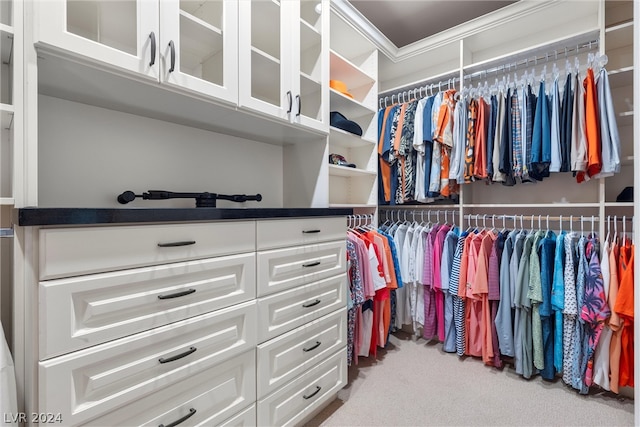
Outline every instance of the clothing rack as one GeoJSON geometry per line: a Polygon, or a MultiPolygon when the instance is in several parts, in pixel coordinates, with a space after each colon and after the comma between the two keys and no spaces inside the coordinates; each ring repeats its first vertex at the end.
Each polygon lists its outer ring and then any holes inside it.
{"type": "MultiPolygon", "coordinates": [[[[472,81],[476,77],[486,78],[489,74],[497,73],[507,74],[518,69],[523,66],[527,68],[532,64],[537,65],[539,61],[545,64],[554,61],[558,61],[558,55],[564,53],[564,57],[572,56],[576,56],[583,52],[588,52],[593,50],[599,48],[599,39],[594,39],[569,46],[565,46],[558,49],[548,50],[540,54],[535,53],[522,59],[506,63],[486,69],[477,71],[464,75],[463,80],[463,85],[466,80],[472,81]]],[[[437,89],[436,93],[442,91],[443,85],[447,85],[445,90],[455,88],[455,83],[461,81],[460,77],[452,77],[445,79],[440,76],[433,79],[428,79],[406,87],[381,93],[379,96],[379,108],[386,107],[395,103],[406,102],[413,99],[419,99],[428,94],[433,95],[435,86],[437,85],[437,89]],[[394,94],[388,95],[391,91],[394,94]]]]}
{"type": "Polygon", "coordinates": [[[352,215],[347,215],[347,224],[348,228],[355,228],[368,225],[373,225],[375,217],[373,214],[354,214],[352,215]]]}

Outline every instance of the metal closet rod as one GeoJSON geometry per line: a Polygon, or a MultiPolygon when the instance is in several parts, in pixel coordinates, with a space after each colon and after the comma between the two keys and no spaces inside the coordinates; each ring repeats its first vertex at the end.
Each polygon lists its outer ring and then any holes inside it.
{"type": "MultiPolygon", "coordinates": [[[[512,71],[512,66],[515,71],[519,67],[525,66],[525,68],[532,64],[537,65],[538,61],[544,61],[545,64],[551,60],[556,61],[559,54],[566,58],[569,54],[574,55],[578,55],[581,49],[587,49],[587,52],[595,48],[599,48],[599,39],[595,39],[590,41],[575,45],[549,51],[539,56],[537,54],[533,57],[526,58],[519,61],[511,62],[487,69],[474,72],[464,76],[464,80],[471,80],[476,77],[480,77],[495,73],[508,73],[512,71]]],[[[396,94],[380,96],[379,101],[379,109],[383,106],[387,106],[387,101],[391,101],[391,105],[402,100],[404,103],[411,99],[422,98],[422,91],[425,90],[425,96],[430,88],[432,95],[435,85],[437,85],[439,93],[442,89],[442,85],[446,84],[448,88],[461,80],[458,76],[444,80],[443,79],[432,81],[426,80],[417,85],[405,90],[400,90],[396,94]]]]}

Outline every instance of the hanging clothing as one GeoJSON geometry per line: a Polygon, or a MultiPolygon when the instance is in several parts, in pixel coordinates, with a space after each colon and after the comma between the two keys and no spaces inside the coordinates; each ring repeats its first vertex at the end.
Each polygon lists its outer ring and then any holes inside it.
{"type": "Polygon", "coordinates": [[[620,340],[621,342],[620,360],[619,387],[628,386],[634,387],[634,348],[633,343],[634,323],[634,247],[629,241],[620,248],[619,269],[619,274],[620,284],[614,310],[624,322],[620,340]]]}
{"type": "Polygon", "coordinates": [[[595,177],[607,177],[620,172],[620,153],[621,148],[615,112],[613,104],[607,71],[604,68],[599,71],[599,76],[596,83],[600,131],[602,162],[602,171],[595,177]]]}
{"type": "Polygon", "coordinates": [[[584,82],[585,92],[585,122],[587,149],[587,169],[586,173],[590,178],[599,174],[602,168],[602,158],[600,134],[599,117],[594,73],[592,68],[588,68],[584,82]]]}
{"type": "Polygon", "coordinates": [[[571,149],[572,121],[574,101],[573,99],[574,93],[572,86],[572,74],[568,72],[563,92],[563,96],[561,110],[560,133],[561,166],[560,172],[567,172],[571,171],[571,149]]]}

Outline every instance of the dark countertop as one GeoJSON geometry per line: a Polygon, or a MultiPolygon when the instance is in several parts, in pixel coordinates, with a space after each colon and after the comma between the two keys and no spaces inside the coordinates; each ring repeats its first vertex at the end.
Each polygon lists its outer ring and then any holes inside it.
{"type": "Polygon", "coordinates": [[[15,222],[21,226],[70,225],[85,225],[102,224],[172,222],[195,222],[225,220],[260,219],[269,219],[303,217],[344,216],[352,214],[354,210],[345,208],[45,208],[30,207],[14,209],[15,222]]]}

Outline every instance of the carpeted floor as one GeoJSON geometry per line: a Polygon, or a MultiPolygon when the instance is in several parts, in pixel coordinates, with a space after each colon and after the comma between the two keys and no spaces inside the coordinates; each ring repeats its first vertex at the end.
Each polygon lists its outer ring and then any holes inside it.
{"type": "Polygon", "coordinates": [[[634,400],[605,392],[582,396],[568,387],[559,379],[553,382],[544,381],[539,376],[526,380],[516,374],[511,365],[501,370],[484,366],[480,360],[469,357],[461,358],[443,352],[441,344],[432,344],[422,340],[414,341],[409,334],[398,332],[391,338],[388,347],[379,353],[377,360],[360,358],[359,365],[350,367],[348,385],[340,392],[338,398],[309,422],[307,426],[515,426],[631,426],[634,422],[634,400]]]}

